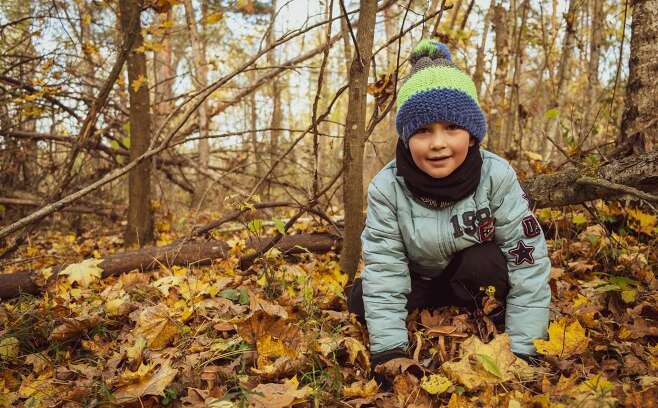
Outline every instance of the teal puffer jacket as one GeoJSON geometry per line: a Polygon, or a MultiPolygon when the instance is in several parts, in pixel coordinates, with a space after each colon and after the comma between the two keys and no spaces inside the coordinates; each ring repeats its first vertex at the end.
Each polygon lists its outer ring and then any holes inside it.
{"type": "Polygon", "coordinates": [[[409,264],[417,274],[433,278],[441,275],[455,253],[486,240],[494,239],[506,257],[508,263],[510,290],[506,300],[506,332],[511,338],[512,351],[519,353],[536,354],[532,339],[545,338],[548,324],[551,293],[549,285],[550,264],[545,239],[512,167],[503,158],[482,149],[483,162],[480,183],[474,193],[451,206],[441,209],[431,209],[424,206],[411,195],[402,177],[396,176],[395,160],[386,165],[374,178],[368,187],[368,204],[366,225],[361,237],[365,267],[362,276],[365,313],[370,339],[371,352],[380,352],[408,345],[406,325],[407,311],[405,307],[410,289],[409,264]],[[495,231],[490,231],[492,217],[495,231]]]}

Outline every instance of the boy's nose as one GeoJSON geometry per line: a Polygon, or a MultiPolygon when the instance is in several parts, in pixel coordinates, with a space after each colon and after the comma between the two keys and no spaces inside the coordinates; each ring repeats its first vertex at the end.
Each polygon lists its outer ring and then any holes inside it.
{"type": "Polygon", "coordinates": [[[445,135],[440,130],[434,132],[431,141],[430,145],[430,149],[435,150],[440,149],[446,146],[446,144],[445,135]]]}

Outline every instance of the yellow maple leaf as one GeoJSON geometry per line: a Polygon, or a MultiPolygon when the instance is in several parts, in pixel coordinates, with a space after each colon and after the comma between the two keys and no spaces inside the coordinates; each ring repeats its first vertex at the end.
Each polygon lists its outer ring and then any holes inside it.
{"type": "Polygon", "coordinates": [[[423,377],[421,381],[421,388],[430,394],[434,395],[441,394],[448,390],[453,384],[447,377],[441,375],[433,374],[432,375],[423,377]]]}
{"type": "Polygon", "coordinates": [[[364,381],[360,380],[353,383],[348,386],[343,386],[342,392],[343,398],[366,398],[377,394],[379,387],[375,379],[371,379],[369,382],[365,383],[364,381]]]}
{"type": "Polygon", "coordinates": [[[346,337],[343,344],[346,348],[348,352],[348,357],[351,364],[353,364],[358,361],[362,368],[367,369],[371,366],[370,365],[369,354],[363,344],[357,340],[351,337],[346,337]]]}
{"type": "Polygon", "coordinates": [[[472,336],[463,342],[461,359],[457,361],[444,363],[441,368],[449,379],[464,385],[465,389],[472,390],[488,385],[492,385],[516,379],[527,379],[533,376],[535,371],[524,361],[513,354],[511,350],[509,335],[505,334],[496,335],[490,343],[484,344],[477,336],[472,336]]]}
{"type": "Polygon", "coordinates": [[[44,406],[41,400],[45,400],[50,398],[55,395],[53,380],[52,378],[53,372],[50,370],[34,378],[32,374],[22,380],[18,393],[19,397],[24,398],[30,398],[34,401],[36,406],[44,406]]]}
{"type": "Polygon", "coordinates": [[[152,349],[157,350],[164,348],[178,333],[178,326],[169,317],[171,313],[169,309],[163,304],[158,305],[146,308],[139,314],[136,320],[137,324],[134,333],[136,337],[142,336],[146,339],[148,347],[152,349]]]}
{"type": "Polygon", "coordinates": [[[551,355],[566,359],[566,358],[583,353],[587,348],[590,339],[585,335],[585,330],[576,319],[570,325],[565,317],[556,322],[551,322],[548,328],[549,340],[542,340],[538,339],[533,341],[538,353],[546,355],[551,355]]]}
{"type": "MultiPolygon", "coordinates": [[[[170,384],[177,374],[177,369],[172,368],[167,361],[161,365],[158,371],[151,374],[147,374],[139,377],[139,381],[118,388],[113,394],[118,403],[124,404],[135,401],[146,395],[163,395],[164,389],[170,384]]],[[[147,366],[141,365],[140,369],[147,366]]],[[[138,376],[145,373],[137,373],[138,376]]]]}
{"type": "Polygon", "coordinates": [[[68,281],[72,284],[76,282],[82,287],[88,287],[93,282],[100,279],[102,274],[102,268],[98,266],[104,259],[87,259],[79,263],[69,265],[59,274],[67,276],[68,281]]]}
{"type": "Polygon", "coordinates": [[[631,225],[636,231],[641,232],[648,235],[653,235],[656,231],[656,227],[658,220],[658,216],[645,213],[638,209],[628,209],[627,212],[631,220],[631,225]]]}

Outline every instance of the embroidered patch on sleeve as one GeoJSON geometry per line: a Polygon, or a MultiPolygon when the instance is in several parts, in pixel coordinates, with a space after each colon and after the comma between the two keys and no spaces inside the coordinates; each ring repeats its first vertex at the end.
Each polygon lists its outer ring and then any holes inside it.
{"type": "Polygon", "coordinates": [[[522,221],[523,230],[526,237],[532,238],[537,236],[541,234],[541,228],[537,220],[532,214],[523,218],[522,221]]]}
{"type": "Polygon", "coordinates": [[[523,241],[518,241],[518,242],[515,248],[509,250],[508,253],[515,258],[513,263],[516,265],[520,265],[525,262],[532,265],[535,261],[534,262],[533,253],[536,248],[530,245],[526,245],[523,241]]]}
{"type": "Polygon", "coordinates": [[[479,223],[478,227],[479,229],[479,236],[480,242],[485,242],[492,241],[494,237],[495,229],[495,218],[487,218],[479,223]]]}

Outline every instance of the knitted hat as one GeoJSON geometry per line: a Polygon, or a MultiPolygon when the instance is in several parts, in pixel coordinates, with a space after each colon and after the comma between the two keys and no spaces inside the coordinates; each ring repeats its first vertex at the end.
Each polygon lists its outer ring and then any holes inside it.
{"type": "Polygon", "coordinates": [[[443,43],[426,40],[422,40],[413,50],[410,57],[410,61],[413,65],[412,71],[400,88],[397,98],[398,110],[396,120],[397,132],[404,143],[407,147],[409,138],[419,129],[430,123],[438,121],[446,121],[460,126],[468,130],[471,136],[481,142],[486,134],[487,126],[485,117],[479,106],[476,88],[471,78],[451,62],[451,54],[447,46],[443,43]]]}

